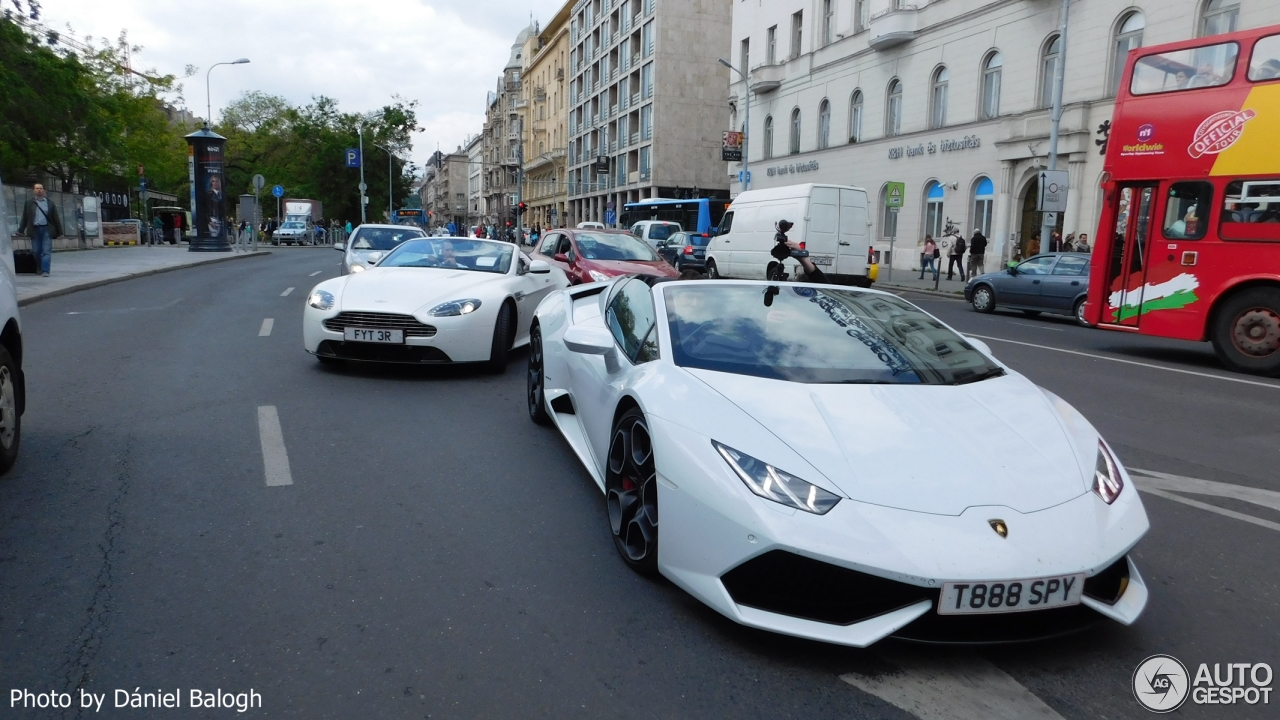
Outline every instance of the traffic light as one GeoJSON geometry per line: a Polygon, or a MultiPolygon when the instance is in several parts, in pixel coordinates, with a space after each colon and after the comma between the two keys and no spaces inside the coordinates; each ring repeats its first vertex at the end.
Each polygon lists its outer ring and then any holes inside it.
{"type": "Polygon", "coordinates": [[[527,207],[526,203],[520,202],[517,206],[517,215],[522,215],[526,211],[527,207]]]}

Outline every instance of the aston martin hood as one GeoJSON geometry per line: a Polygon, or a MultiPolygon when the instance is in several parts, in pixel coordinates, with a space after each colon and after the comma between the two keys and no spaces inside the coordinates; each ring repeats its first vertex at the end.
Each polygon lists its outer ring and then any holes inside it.
{"type": "Polygon", "coordinates": [[[426,306],[457,299],[476,297],[481,285],[502,279],[503,275],[463,270],[427,268],[373,268],[364,272],[347,276],[340,303],[343,311],[363,311],[413,314],[421,309],[430,310],[426,306]]]}
{"type": "MultiPolygon", "coordinates": [[[[1088,490],[1076,453],[1048,400],[1025,377],[1009,376],[958,386],[924,385],[830,385],[802,384],[701,370],[688,370],[780,438],[853,500],[926,513],[957,515],[974,506],[1006,506],[1023,513],[1046,509],[1076,497],[1088,490]]],[[[732,446],[733,438],[716,438],[732,446]]]]}

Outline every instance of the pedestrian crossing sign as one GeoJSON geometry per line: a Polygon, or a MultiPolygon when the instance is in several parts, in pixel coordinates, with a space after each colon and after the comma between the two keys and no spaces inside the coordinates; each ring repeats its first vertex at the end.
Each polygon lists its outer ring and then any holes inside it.
{"type": "Polygon", "coordinates": [[[903,201],[905,190],[905,183],[901,182],[888,182],[885,197],[885,206],[888,208],[901,208],[903,205],[903,201]]]}

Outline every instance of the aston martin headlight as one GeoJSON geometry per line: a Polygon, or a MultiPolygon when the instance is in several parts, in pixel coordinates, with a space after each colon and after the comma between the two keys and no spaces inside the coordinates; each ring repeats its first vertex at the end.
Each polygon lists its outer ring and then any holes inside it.
{"type": "Polygon", "coordinates": [[[323,290],[315,290],[310,295],[308,299],[308,305],[314,309],[326,311],[333,308],[335,300],[334,296],[330,292],[323,290]]]}
{"type": "Polygon", "coordinates": [[[1092,490],[1105,502],[1109,505],[1114,503],[1123,490],[1124,484],[1117,464],[1110,452],[1100,440],[1096,462],[1095,475],[1092,490]]]}
{"type": "Polygon", "coordinates": [[[589,270],[588,272],[593,281],[598,282],[602,282],[610,280],[612,278],[610,276],[604,273],[593,270],[589,270]]]}
{"type": "Polygon", "coordinates": [[[350,272],[354,274],[355,273],[366,271],[366,267],[358,262],[355,262],[350,268],[350,272]]]}
{"type": "Polygon", "coordinates": [[[479,299],[463,299],[447,302],[439,305],[431,309],[427,314],[433,317],[447,317],[465,315],[472,313],[480,307],[482,303],[479,299]]]}
{"type": "Polygon", "coordinates": [[[840,497],[764,462],[712,440],[713,446],[750,490],[756,495],[786,506],[821,515],[826,513],[838,503],[840,497]]]}

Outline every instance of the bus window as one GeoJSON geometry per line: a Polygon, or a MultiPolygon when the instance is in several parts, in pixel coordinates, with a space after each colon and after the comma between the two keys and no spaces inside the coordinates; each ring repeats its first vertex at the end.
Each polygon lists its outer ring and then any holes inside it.
{"type": "Polygon", "coordinates": [[[1143,95],[1225,85],[1232,80],[1238,52],[1238,44],[1231,42],[1190,49],[1171,51],[1144,56],[1135,63],[1130,89],[1132,95],[1143,95]]]}
{"type": "Polygon", "coordinates": [[[1259,39],[1253,49],[1248,76],[1248,80],[1256,82],[1280,79],[1280,35],[1273,35],[1259,39]]]}
{"type": "Polygon", "coordinates": [[[1213,188],[1209,182],[1182,182],[1174,184],[1170,187],[1166,203],[1163,227],[1163,234],[1166,239],[1202,239],[1207,231],[1206,223],[1208,212],[1211,206],[1213,188]]]}
{"type": "Polygon", "coordinates": [[[1220,235],[1225,240],[1249,240],[1280,241],[1280,179],[1249,181],[1233,181],[1226,186],[1223,209],[1220,224],[1220,235]]]}

